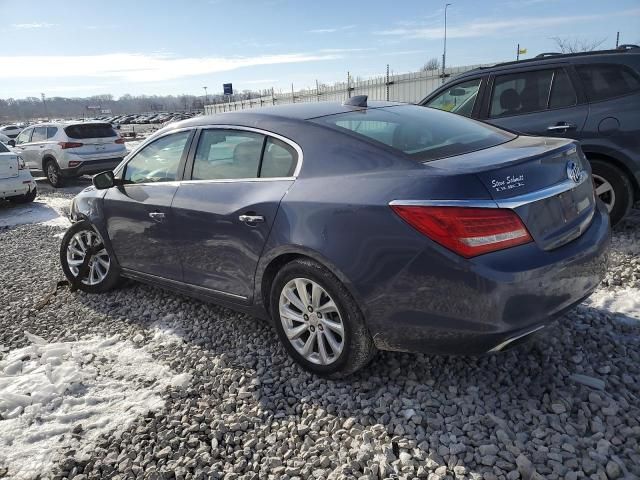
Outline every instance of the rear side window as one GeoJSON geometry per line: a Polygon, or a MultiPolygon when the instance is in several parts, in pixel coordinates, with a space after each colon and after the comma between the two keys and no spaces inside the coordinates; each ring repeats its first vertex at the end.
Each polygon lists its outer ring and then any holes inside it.
{"type": "Polygon", "coordinates": [[[69,138],[78,139],[99,138],[116,137],[117,134],[110,124],[101,124],[81,124],[68,126],[63,129],[69,138]]]}
{"type": "Polygon", "coordinates": [[[386,145],[409,156],[418,161],[427,161],[444,157],[463,154],[495,146],[512,140],[515,135],[492,126],[435,109],[405,105],[356,111],[317,118],[310,121],[332,127],[345,133],[386,145]]]}
{"type": "Polygon", "coordinates": [[[571,106],[577,103],[576,93],[572,83],[564,68],[522,72],[497,76],[495,80],[491,99],[490,114],[491,118],[517,115],[571,106]]]}
{"type": "Polygon", "coordinates": [[[259,176],[263,178],[284,177],[288,177],[292,176],[295,170],[297,162],[297,153],[295,149],[286,143],[273,137],[269,137],[266,144],[263,157],[259,176]]]}
{"type": "Polygon", "coordinates": [[[494,83],[491,102],[490,117],[496,117],[514,115],[538,111],[546,109],[553,74],[553,70],[538,70],[497,76],[494,83]]]}
{"type": "Polygon", "coordinates": [[[470,81],[459,83],[449,88],[427,103],[425,106],[455,113],[469,117],[471,116],[481,82],[481,77],[470,81]]]}
{"type": "Polygon", "coordinates": [[[262,150],[265,137],[258,133],[242,131],[209,129],[201,132],[194,160],[192,175],[192,180],[234,179],[257,178],[262,150]]]}
{"type": "Polygon", "coordinates": [[[555,71],[549,99],[549,109],[566,107],[575,105],[577,102],[576,93],[573,87],[573,85],[568,75],[564,69],[559,69],[555,71]]]}
{"type": "Polygon", "coordinates": [[[640,89],[640,78],[637,73],[630,68],[624,65],[612,64],[596,64],[592,65],[582,65],[576,67],[578,73],[586,91],[587,97],[590,101],[597,101],[620,96],[639,91],[640,89]]]}
{"type": "Polygon", "coordinates": [[[47,127],[36,127],[34,130],[31,141],[34,142],[38,142],[46,140],[47,136],[47,127]]]}
{"type": "Polygon", "coordinates": [[[58,130],[58,128],[56,127],[47,127],[47,139],[49,139],[55,136],[58,130]]]}

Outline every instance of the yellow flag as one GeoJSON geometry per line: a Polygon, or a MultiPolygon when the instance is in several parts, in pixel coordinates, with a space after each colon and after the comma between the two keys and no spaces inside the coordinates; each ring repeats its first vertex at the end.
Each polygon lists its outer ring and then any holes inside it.
{"type": "Polygon", "coordinates": [[[527,49],[526,48],[523,48],[519,49],[518,53],[521,54],[525,54],[527,53],[527,49]]]}

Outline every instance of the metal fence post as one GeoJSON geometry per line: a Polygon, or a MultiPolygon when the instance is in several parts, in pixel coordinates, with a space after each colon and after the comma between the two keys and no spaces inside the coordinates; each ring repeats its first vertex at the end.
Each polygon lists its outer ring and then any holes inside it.
{"type": "Polygon", "coordinates": [[[385,81],[386,87],[386,101],[389,101],[389,64],[387,64],[386,69],[386,83],[385,81]]]}

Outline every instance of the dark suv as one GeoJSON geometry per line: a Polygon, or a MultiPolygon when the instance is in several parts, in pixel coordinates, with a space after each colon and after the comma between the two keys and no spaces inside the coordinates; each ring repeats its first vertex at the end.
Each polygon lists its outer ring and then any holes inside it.
{"type": "Polygon", "coordinates": [[[569,137],[580,141],[584,152],[590,161],[597,193],[607,206],[614,226],[627,214],[635,199],[640,199],[640,47],[626,46],[621,49],[577,54],[543,54],[533,59],[480,68],[461,74],[427,96],[420,105],[446,110],[480,120],[521,133],[540,136],[569,137]]]}

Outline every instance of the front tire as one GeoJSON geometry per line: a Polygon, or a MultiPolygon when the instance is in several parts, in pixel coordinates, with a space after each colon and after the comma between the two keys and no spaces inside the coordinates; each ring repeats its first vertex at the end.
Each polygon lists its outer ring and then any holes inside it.
{"type": "Polygon", "coordinates": [[[54,159],[48,159],[45,164],[44,169],[45,174],[50,184],[55,188],[61,188],[64,184],[62,174],[59,167],[57,163],[54,159]]]}
{"type": "Polygon", "coordinates": [[[633,203],[633,187],[628,177],[621,169],[607,161],[598,159],[591,159],[592,172],[597,196],[604,202],[609,212],[612,227],[617,224],[627,215],[631,208],[633,203]]]}
{"type": "Polygon", "coordinates": [[[292,358],[306,370],[319,375],[334,378],[344,377],[362,368],[372,359],[376,352],[372,339],[365,325],[364,318],[358,306],[346,288],[332,273],[316,262],[306,259],[299,259],[286,264],[277,274],[272,284],[270,300],[270,309],[276,329],[282,343],[292,358]]]}
{"type": "Polygon", "coordinates": [[[63,237],[60,248],[60,259],[63,272],[70,283],[77,288],[88,293],[103,293],[113,289],[119,282],[119,269],[108,253],[101,237],[89,221],[84,220],[73,224],[67,231],[63,237]]]}

